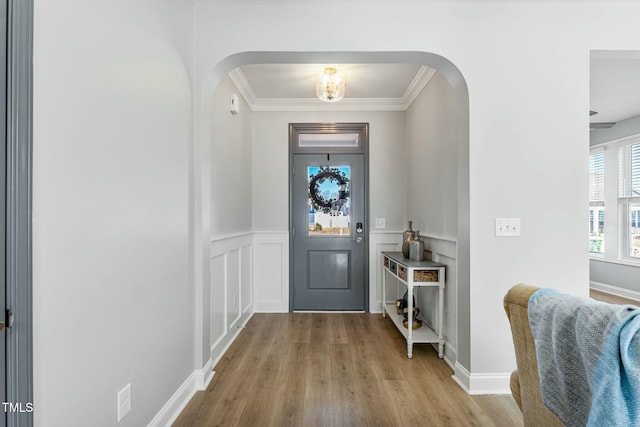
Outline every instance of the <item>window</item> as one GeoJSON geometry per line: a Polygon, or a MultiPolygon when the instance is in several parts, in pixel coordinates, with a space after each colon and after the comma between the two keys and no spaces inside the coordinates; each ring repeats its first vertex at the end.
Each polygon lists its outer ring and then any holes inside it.
{"type": "Polygon", "coordinates": [[[619,228],[621,232],[621,246],[624,252],[623,256],[640,259],[640,143],[620,146],[618,150],[618,202],[621,221],[619,228]]]}
{"type": "Polygon", "coordinates": [[[604,175],[605,171],[605,151],[600,151],[590,154],[589,163],[589,250],[593,253],[604,253],[605,247],[604,223],[605,207],[604,203],[605,197],[604,175]]]}

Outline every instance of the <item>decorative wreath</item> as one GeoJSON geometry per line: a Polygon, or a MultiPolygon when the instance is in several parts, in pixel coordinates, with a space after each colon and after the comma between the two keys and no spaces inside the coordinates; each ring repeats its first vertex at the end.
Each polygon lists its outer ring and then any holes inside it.
{"type": "Polygon", "coordinates": [[[332,209],[339,210],[349,196],[348,184],[349,180],[345,173],[336,168],[326,167],[320,167],[320,170],[314,175],[310,175],[309,188],[309,196],[311,199],[314,210],[320,210],[328,214],[332,209]],[[337,199],[325,199],[320,193],[320,185],[328,179],[336,182],[340,187],[337,199]]]}

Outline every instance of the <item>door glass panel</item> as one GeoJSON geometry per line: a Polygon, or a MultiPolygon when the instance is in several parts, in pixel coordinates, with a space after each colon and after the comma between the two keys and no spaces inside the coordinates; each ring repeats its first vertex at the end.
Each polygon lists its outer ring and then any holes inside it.
{"type": "Polygon", "coordinates": [[[350,185],[351,171],[350,166],[307,166],[308,184],[308,236],[350,236],[350,212],[351,208],[350,185]]]}

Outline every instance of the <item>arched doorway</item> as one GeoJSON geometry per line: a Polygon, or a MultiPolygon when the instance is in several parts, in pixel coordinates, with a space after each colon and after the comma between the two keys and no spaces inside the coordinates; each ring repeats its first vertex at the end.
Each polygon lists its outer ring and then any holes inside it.
{"type": "MultiPolygon", "coordinates": [[[[455,312],[456,323],[455,340],[456,353],[454,363],[470,367],[470,308],[469,271],[470,267],[469,222],[469,135],[468,92],[465,80],[460,72],[450,61],[438,55],[424,52],[245,52],[231,55],[217,65],[197,84],[195,109],[196,133],[193,155],[194,164],[192,182],[194,190],[193,211],[194,262],[196,286],[196,301],[201,302],[196,309],[197,355],[202,354],[202,361],[208,360],[211,343],[211,324],[212,298],[210,261],[211,255],[210,241],[213,212],[211,207],[224,201],[211,199],[211,147],[214,137],[211,133],[211,123],[214,110],[211,99],[213,91],[229,72],[239,66],[253,64],[333,63],[412,63],[426,65],[438,71],[451,86],[458,119],[455,128],[455,137],[457,149],[457,235],[455,239],[456,270],[455,275],[456,301],[450,306],[455,312]]],[[[288,276],[279,278],[288,282],[288,276]]],[[[255,258],[251,262],[260,262],[255,258]]],[[[224,338],[218,343],[225,343],[224,338]]]]}

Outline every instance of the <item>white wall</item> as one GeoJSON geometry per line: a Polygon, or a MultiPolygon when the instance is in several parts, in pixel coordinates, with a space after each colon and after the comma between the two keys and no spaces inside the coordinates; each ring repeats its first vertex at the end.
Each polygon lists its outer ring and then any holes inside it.
{"type": "MultiPolygon", "coordinates": [[[[564,291],[584,295],[588,292],[588,268],[587,241],[583,225],[586,221],[588,136],[589,49],[640,49],[640,30],[633,19],[640,13],[640,5],[628,3],[563,2],[518,3],[396,2],[391,9],[387,4],[367,1],[366,8],[354,0],[340,3],[342,13],[359,19],[332,22],[328,32],[325,20],[313,18],[323,15],[323,4],[284,2],[273,5],[204,1],[196,3],[196,83],[202,86],[209,78],[252,58],[247,52],[301,52],[287,59],[305,62],[319,58],[318,52],[329,52],[328,56],[348,63],[350,53],[370,52],[432,52],[449,59],[464,76],[469,95],[469,223],[470,261],[460,268],[470,271],[470,281],[466,286],[468,317],[458,327],[468,332],[458,338],[464,342],[464,364],[471,388],[481,388],[474,380],[494,375],[500,382],[515,365],[509,327],[502,309],[502,296],[517,282],[556,287],[564,291]],[[494,221],[496,217],[518,217],[523,221],[521,238],[495,238],[494,221]],[[251,33],[235,32],[238,15],[251,33]]],[[[262,60],[274,59],[275,55],[264,54],[262,60]]]]}
{"type": "Polygon", "coordinates": [[[116,425],[116,393],[129,382],[132,388],[132,411],[118,425],[139,426],[148,424],[194,370],[193,288],[190,284],[189,243],[189,158],[192,124],[190,83],[192,6],[178,0],[104,1],[64,0],[55,2],[35,0],[34,59],[33,290],[34,331],[34,418],[38,426],[85,425],[116,425]]]}
{"type": "MultiPolygon", "coordinates": [[[[407,166],[407,206],[408,216],[413,222],[414,229],[419,230],[425,241],[425,245],[432,260],[447,264],[446,274],[444,318],[445,356],[453,365],[457,359],[457,263],[458,179],[458,139],[457,130],[460,126],[454,90],[442,74],[436,73],[406,112],[407,166]]],[[[424,290],[418,293],[417,304],[422,308],[423,318],[432,325],[437,324],[437,293],[424,290]]]]}
{"type": "Polygon", "coordinates": [[[408,218],[413,220],[413,230],[420,230],[422,234],[455,240],[457,236],[457,204],[458,182],[457,177],[458,161],[457,154],[458,150],[456,130],[457,126],[455,112],[456,106],[452,87],[440,73],[436,73],[406,113],[407,165],[408,218]]]}
{"type": "Polygon", "coordinates": [[[215,89],[212,98],[214,102],[212,115],[211,136],[211,236],[217,236],[252,231],[252,156],[251,152],[252,120],[252,112],[231,81],[227,76],[215,89]],[[230,113],[230,100],[232,94],[238,94],[240,113],[236,114],[230,113]]]}
{"type": "Polygon", "coordinates": [[[253,311],[252,273],[253,255],[252,214],[252,113],[243,98],[238,95],[239,114],[230,113],[231,94],[240,94],[230,78],[226,77],[213,90],[211,97],[213,107],[209,142],[210,168],[211,232],[209,268],[210,276],[206,282],[207,288],[202,301],[205,315],[202,321],[207,323],[208,331],[204,336],[207,345],[205,359],[210,357],[214,365],[240,330],[239,328],[253,311]]]}

